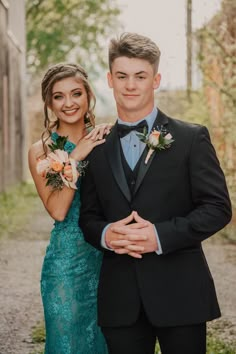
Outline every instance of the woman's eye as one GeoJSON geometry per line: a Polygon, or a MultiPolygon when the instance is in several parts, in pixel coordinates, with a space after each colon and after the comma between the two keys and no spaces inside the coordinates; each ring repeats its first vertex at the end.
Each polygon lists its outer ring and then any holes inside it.
{"type": "Polygon", "coordinates": [[[53,98],[57,100],[57,99],[61,99],[62,97],[62,95],[55,95],[53,98]]]}
{"type": "Polygon", "coordinates": [[[72,95],[77,96],[79,96],[79,98],[82,94],[82,92],[78,92],[80,91],[76,92],[72,95]]]}

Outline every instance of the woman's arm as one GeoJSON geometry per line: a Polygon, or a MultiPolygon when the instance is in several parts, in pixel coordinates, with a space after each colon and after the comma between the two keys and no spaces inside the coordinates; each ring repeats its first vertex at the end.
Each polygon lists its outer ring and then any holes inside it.
{"type": "Polygon", "coordinates": [[[37,173],[37,169],[36,168],[39,156],[42,156],[43,152],[41,140],[31,147],[28,154],[29,168],[36,187],[38,193],[46,209],[51,217],[55,220],[62,221],[65,217],[69,209],[74,196],[75,190],[65,186],[60,190],[53,190],[51,186],[46,186],[46,179],[37,173]]]}

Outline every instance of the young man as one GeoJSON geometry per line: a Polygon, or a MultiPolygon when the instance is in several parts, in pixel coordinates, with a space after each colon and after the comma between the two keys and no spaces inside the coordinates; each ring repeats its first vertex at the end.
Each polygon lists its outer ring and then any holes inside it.
{"type": "Polygon", "coordinates": [[[125,33],[119,39],[110,41],[108,84],[113,91],[117,107],[118,119],[105,143],[93,151],[90,155],[88,168],[82,186],[82,204],[80,221],[86,240],[95,247],[104,251],[104,256],[98,293],[98,318],[108,345],[110,354],[153,354],[157,337],[163,354],[204,354],[206,350],[206,322],[220,316],[214,285],[202,248],[201,242],[223,228],[231,219],[231,207],[225,179],[206,128],[200,125],[190,124],[169,117],[154,106],[154,90],[158,88],[160,83],[160,75],[158,71],[160,52],[157,46],[149,38],[133,33],[125,33]],[[140,140],[138,135],[144,124],[147,129],[151,146],[140,140]]]}

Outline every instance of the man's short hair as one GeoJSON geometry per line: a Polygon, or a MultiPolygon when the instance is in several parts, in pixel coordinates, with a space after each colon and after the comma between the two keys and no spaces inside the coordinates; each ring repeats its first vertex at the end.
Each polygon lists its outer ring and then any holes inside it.
{"type": "Polygon", "coordinates": [[[158,70],[159,62],[161,53],[157,45],[149,38],[145,36],[134,33],[125,32],[118,38],[114,38],[110,40],[109,49],[109,68],[112,72],[112,65],[115,59],[119,57],[123,57],[134,58],[142,59],[148,61],[153,67],[155,74],[158,70]]]}

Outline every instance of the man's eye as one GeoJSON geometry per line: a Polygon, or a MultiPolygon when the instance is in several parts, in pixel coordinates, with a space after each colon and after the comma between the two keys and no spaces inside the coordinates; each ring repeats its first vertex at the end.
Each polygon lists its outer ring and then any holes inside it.
{"type": "Polygon", "coordinates": [[[124,79],[126,77],[124,76],[118,76],[118,79],[124,79]]]}

